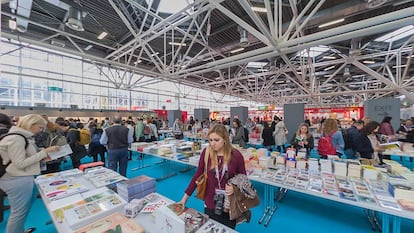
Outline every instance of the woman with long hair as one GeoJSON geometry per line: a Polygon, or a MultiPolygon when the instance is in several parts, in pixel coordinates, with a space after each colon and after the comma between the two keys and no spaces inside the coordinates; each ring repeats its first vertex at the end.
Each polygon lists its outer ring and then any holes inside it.
{"type": "Polygon", "coordinates": [[[301,123],[299,126],[297,131],[293,136],[290,142],[291,145],[295,148],[297,152],[303,150],[305,150],[306,154],[307,159],[310,155],[310,151],[314,148],[314,140],[313,136],[309,131],[309,125],[305,123],[301,123]]]}
{"type": "Polygon", "coordinates": [[[328,136],[331,137],[332,144],[336,149],[336,154],[340,157],[343,155],[344,151],[345,142],[344,141],[343,136],[340,130],[339,131],[338,123],[336,119],[328,118],[323,122],[322,127],[322,137],[328,136]]]}
{"type": "Polygon", "coordinates": [[[376,121],[372,121],[367,124],[361,129],[361,137],[358,141],[357,144],[357,152],[360,154],[361,158],[372,159],[376,160],[377,163],[381,163],[381,159],[379,155],[379,153],[384,151],[384,148],[381,147],[377,136],[378,132],[380,128],[380,124],[376,121]]]}
{"type": "Polygon", "coordinates": [[[227,184],[228,180],[238,174],[246,174],[243,155],[231,145],[229,138],[229,134],[224,125],[220,124],[216,124],[210,128],[209,132],[208,132],[209,146],[202,151],[197,170],[194,175],[187,188],[183,197],[179,203],[184,207],[188,199],[192,194],[196,187],[196,180],[204,171],[206,165],[207,167],[207,182],[204,201],[205,210],[204,211],[209,217],[221,223],[234,229],[236,224],[236,220],[230,220],[228,213],[224,212],[220,214],[215,214],[215,209],[216,205],[214,199],[215,195],[231,195],[233,192],[232,186],[227,184]],[[205,156],[208,156],[207,164],[205,164],[205,156]]]}

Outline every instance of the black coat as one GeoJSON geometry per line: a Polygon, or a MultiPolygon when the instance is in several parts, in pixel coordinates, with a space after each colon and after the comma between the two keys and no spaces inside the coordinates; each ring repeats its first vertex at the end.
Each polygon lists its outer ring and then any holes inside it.
{"type": "Polygon", "coordinates": [[[263,146],[271,146],[275,145],[274,136],[273,138],[273,133],[275,129],[276,128],[272,125],[270,126],[266,123],[265,122],[263,129],[261,137],[262,137],[263,141],[263,146]]]}
{"type": "Polygon", "coordinates": [[[354,147],[359,154],[360,154],[361,158],[364,158],[371,159],[373,155],[374,151],[371,142],[368,137],[368,136],[362,133],[360,133],[355,141],[353,141],[354,145],[354,147]]]}

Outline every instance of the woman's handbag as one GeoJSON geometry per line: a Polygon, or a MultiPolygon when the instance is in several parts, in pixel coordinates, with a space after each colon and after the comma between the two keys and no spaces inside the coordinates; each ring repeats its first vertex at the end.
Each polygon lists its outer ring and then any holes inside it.
{"type": "Polygon", "coordinates": [[[206,187],[207,183],[207,171],[209,155],[209,150],[207,147],[206,151],[206,155],[204,157],[204,172],[197,178],[195,182],[197,186],[196,194],[196,198],[203,200],[204,200],[205,196],[206,187]]]}

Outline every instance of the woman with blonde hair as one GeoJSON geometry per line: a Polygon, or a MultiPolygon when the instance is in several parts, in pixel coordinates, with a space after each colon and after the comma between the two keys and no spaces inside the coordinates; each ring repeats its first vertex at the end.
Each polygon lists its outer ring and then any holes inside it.
{"type": "Polygon", "coordinates": [[[205,213],[211,218],[221,223],[234,229],[236,224],[236,220],[230,220],[229,213],[224,212],[220,214],[215,213],[215,204],[214,197],[221,194],[230,195],[234,192],[231,185],[227,185],[228,180],[238,174],[246,174],[243,155],[231,145],[228,132],[223,124],[216,124],[210,128],[208,133],[209,145],[201,154],[197,170],[194,175],[187,188],[183,197],[179,203],[184,207],[188,199],[192,194],[196,187],[196,180],[204,171],[204,167],[207,166],[207,182],[204,201],[205,213]],[[205,156],[208,156],[207,164],[205,164],[205,156]]]}
{"type": "Polygon", "coordinates": [[[41,132],[46,126],[47,122],[40,115],[34,114],[30,114],[20,118],[16,126],[11,127],[8,133],[14,133],[4,137],[0,142],[0,151],[4,164],[9,164],[6,169],[6,173],[0,178],[0,187],[8,196],[10,207],[10,215],[7,224],[6,233],[20,233],[24,232],[24,224],[32,203],[32,199],[34,180],[34,176],[40,173],[40,160],[49,161],[48,153],[60,150],[58,146],[54,146],[38,151],[33,138],[34,134],[41,132]]]}
{"type": "Polygon", "coordinates": [[[314,148],[314,140],[313,136],[309,131],[309,125],[306,123],[301,123],[299,126],[297,131],[293,136],[290,142],[291,145],[295,148],[297,152],[303,150],[306,152],[306,156],[308,159],[310,155],[310,151],[314,148]]]}
{"type": "Polygon", "coordinates": [[[337,120],[332,118],[327,118],[322,125],[322,133],[321,137],[325,137],[327,136],[331,137],[332,144],[335,149],[336,147],[336,154],[339,157],[343,156],[345,143],[341,132],[339,129],[337,120]]]}

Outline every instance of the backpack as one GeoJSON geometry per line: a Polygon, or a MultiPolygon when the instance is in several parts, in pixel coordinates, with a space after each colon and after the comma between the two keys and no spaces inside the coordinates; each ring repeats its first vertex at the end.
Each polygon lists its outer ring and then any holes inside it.
{"type": "Polygon", "coordinates": [[[103,131],[102,129],[96,129],[94,133],[93,135],[92,133],[91,142],[92,143],[98,145],[100,144],[100,139],[102,135],[103,131]]]}
{"type": "Polygon", "coordinates": [[[249,132],[244,126],[243,128],[244,132],[244,136],[243,139],[246,143],[249,142],[249,132]]]}
{"type": "Polygon", "coordinates": [[[81,145],[85,145],[90,144],[91,140],[91,134],[89,130],[84,128],[80,130],[80,139],[79,144],[81,145]]]}
{"type": "Polygon", "coordinates": [[[145,124],[144,127],[144,135],[148,135],[151,134],[151,129],[149,125],[145,124]]]}
{"type": "Polygon", "coordinates": [[[321,137],[318,142],[318,154],[322,156],[332,155],[336,155],[336,148],[333,146],[332,141],[332,136],[333,134],[330,135],[321,137]]]}
{"type": "MultiPolygon", "coordinates": [[[[19,135],[25,139],[25,148],[26,150],[29,144],[28,139],[23,135],[19,133],[15,132],[12,132],[10,133],[3,134],[0,138],[0,141],[7,136],[12,135],[19,135]]],[[[1,177],[6,173],[6,169],[11,162],[10,160],[9,163],[5,165],[3,163],[3,159],[1,155],[0,158],[0,177],[1,177]]]]}

